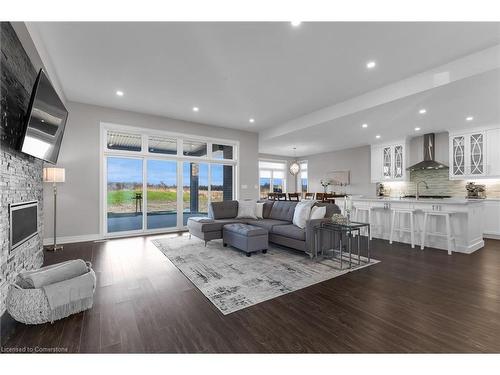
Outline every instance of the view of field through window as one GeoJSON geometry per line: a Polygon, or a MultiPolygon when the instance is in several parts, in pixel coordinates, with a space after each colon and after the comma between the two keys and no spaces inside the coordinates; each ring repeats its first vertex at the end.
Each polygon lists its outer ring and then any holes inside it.
{"type": "MultiPolygon", "coordinates": [[[[145,201],[147,201],[148,229],[176,226],[177,204],[177,161],[151,159],[146,161],[147,181],[146,197],[143,197],[143,172],[141,159],[114,157],[107,157],[107,197],[108,231],[133,230],[142,229],[142,215],[145,201]],[[117,225],[119,218],[124,225],[117,225]]],[[[200,163],[184,161],[182,165],[182,210],[184,225],[189,216],[203,216],[208,213],[209,193],[208,187],[210,183],[210,201],[219,201],[233,199],[233,169],[231,165],[214,164],[200,163]]]]}

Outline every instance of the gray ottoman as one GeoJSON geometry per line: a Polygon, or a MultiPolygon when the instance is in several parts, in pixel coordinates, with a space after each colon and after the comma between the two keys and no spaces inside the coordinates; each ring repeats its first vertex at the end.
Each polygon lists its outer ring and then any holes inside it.
{"type": "Polygon", "coordinates": [[[267,253],[268,243],[268,233],[266,229],[251,225],[239,223],[232,224],[227,224],[223,226],[223,245],[225,246],[229,245],[245,252],[248,257],[250,257],[252,252],[262,251],[263,253],[267,253]]]}

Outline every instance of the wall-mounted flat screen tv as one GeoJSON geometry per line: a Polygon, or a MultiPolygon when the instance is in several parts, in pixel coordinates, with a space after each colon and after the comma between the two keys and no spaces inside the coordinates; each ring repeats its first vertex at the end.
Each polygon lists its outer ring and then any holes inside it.
{"type": "Polygon", "coordinates": [[[67,119],[68,112],[48,78],[42,69],[40,70],[32,92],[27,114],[27,120],[25,124],[25,130],[20,145],[20,150],[25,153],[53,164],[57,162],[59,152],[67,119]]]}

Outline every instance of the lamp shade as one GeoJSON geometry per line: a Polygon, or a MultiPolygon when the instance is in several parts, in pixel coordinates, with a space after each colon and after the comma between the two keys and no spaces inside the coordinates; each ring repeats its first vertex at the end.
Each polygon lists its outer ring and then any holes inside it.
{"type": "Polygon", "coordinates": [[[60,183],[65,182],[65,170],[66,169],[62,168],[50,167],[52,168],[44,168],[43,171],[43,182],[60,183]]]}

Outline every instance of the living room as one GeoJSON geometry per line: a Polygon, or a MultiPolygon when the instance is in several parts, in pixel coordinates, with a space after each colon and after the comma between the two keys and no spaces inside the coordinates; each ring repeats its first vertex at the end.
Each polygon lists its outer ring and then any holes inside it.
{"type": "MultiPolygon", "coordinates": [[[[480,16],[443,22],[377,19],[326,20],[320,16],[241,20],[238,16],[212,19],[146,20],[127,17],[106,22],[62,14],[56,22],[43,19],[1,21],[1,211],[0,334],[2,353],[234,353],[499,353],[500,177],[500,22],[480,16]]],[[[340,355],[328,360],[348,360],[340,355]]]]}

